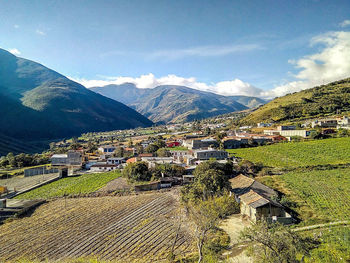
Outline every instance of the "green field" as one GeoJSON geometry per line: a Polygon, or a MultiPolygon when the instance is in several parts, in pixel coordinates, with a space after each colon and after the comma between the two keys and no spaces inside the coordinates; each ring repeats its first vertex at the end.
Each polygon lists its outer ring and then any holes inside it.
{"type": "Polygon", "coordinates": [[[166,148],[167,150],[172,151],[186,151],[189,149],[187,147],[179,146],[175,146],[177,147],[166,148]]]}
{"type": "MultiPolygon", "coordinates": [[[[306,203],[313,211],[316,216],[320,219],[323,219],[327,221],[350,220],[350,168],[345,169],[323,170],[316,170],[305,172],[290,172],[277,177],[277,179],[281,180],[286,188],[296,194],[299,200],[306,203]]],[[[308,216],[303,214],[300,210],[301,216],[308,216]]]]}
{"type": "Polygon", "coordinates": [[[284,168],[291,168],[311,166],[324,165],[330,164],[334,165],[339,164],[345,164],[350,163],[350,138],[332,138],[334,139],[314,140],[315,141],[299,142],[281,143],[270,145],[251,148],[231,149],[227,151],[235,156],[237,156],[251,161],[255,163],[261,163],[265,166],[284,168]]]}
{"type": "Polygon", "coordinates": [[[114,171],[112,172],[102,173],[86,174],[76,177],[67,177],[43,186],[28,192],[20,195],[15,198],[20,199],[46,199],[56,197],[62,197],[67,195],[84,194],[90,193],[95,191],[106,185],[109,182],[121,176],[120,171],[114,171]]]}

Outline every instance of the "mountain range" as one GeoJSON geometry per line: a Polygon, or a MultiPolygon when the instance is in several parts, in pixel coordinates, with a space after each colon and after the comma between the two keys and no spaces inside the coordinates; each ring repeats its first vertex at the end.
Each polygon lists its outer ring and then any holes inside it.
{"type": "Polygon", "coordinates": [[[143,89],[137,88],[133,83],[125,83],[120,85],[109,85],[101,87],[93,87],[92,90],[105,96],[124,103],[133,108],[154,122],[159,123],[176,123],[190,121],[197,119],[201,119],[231,112],[244,110],[250,108],[256,107],[265,103],[261,98],[242,96],[224,96],[194,89],[183,86],[169,85],[163,85],[150,89],[143,89]]]}
{"type": "Polygon", "coordinates": [[[58,73],[38,63],[22,58],[17,57],[7,51],[0,49],[0,130],[0,134],[24,140],[36,140],[60,138],[76,135],[86,132],[143,127],[153,125],[151,121],[134,110],[121,103],[96,93],[58,73]]]}
{"type": "Polygon", "coordinates": [[[261,106],[242,120],[242,123],[247,124],[252,124],[260,122],[274,122],[293,121],[326,116],[349,112],[350,110],[350,78],[337,81],[328,84],[315,87],[290,94],[277,98],[262,106],[261,106]]]}

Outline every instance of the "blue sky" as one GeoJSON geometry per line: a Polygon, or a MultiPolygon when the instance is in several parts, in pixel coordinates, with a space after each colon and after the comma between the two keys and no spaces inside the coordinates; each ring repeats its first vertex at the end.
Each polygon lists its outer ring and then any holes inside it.
{"type": "Polygon", "coordinates": [[[342,78],[350,76],[350,1],[332,0],[328,1],[304,0],[284,1],[280,0],[232,1],[193,1],[183,0],[163,1],[143,0],[107,1],[49,0],[35,1],[0,0],[0,46],[18,55],[41,63],[88,86],[101,85],[111,83],[133,82],[141,88],[152,87],[161,84],[179,84],[227,95],[239,94],[266,97],[272,97],[342,78]]]}

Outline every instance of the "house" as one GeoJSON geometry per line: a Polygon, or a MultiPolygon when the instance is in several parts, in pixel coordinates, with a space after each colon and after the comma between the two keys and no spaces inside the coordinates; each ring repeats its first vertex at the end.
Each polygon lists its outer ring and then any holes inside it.
{"type": "Polygon", "coordinates": [[[262,219],[265,219],[271,222],[276,221],[286,224],[293,223],[293,219],[290,214],[287,213],[285,208],[279,202],[275,201],[278,194],[276,191],[261,183],[253,179],[243,175],[239,175],[231,179],[230,178],[231,187],[231,191],[234,195],[236,201],[240,203],[241,213],[243,216],[247,216],[251,221],[255,222],[262,219]]]}
{"type": "Polygon", "coordinates": [[[99,151],[102,153],[113,153],[116,149],[116,147],[114,146],[108,145],[104,145],[106,146],[101,146],[98,148],[98,152],[99,151]]]}
{"type": "Polygon", "coordinates": [[[349,118],[347,116],[343,116],[343,118],[338,118],[337,120],[338,126],[337,124],[337,129],[342,128],[346,129],[350,129],[350,125],[349,118]]]}
{"type": "Polygon", "coordinates": [[[149,168],[152,168],[156,166],[156,164],[172,164],[173,162],[173,158],[171,157],[142,157],[141,160],[142,161],[147,163],[149,168]]]}
{"type": "Polygon", "coordinates": [[[114,170],[118,169],[118,165],[114,164],[107,164],[98,163],[91,165],[90,170],[96,172],[105,172],[114,170]]]}
{"type": "Polygon", "coordinates": [[[175,147],[180,146],[180,142],[176,141],[169,141],[171,142],[166,142],[166,146],[169,148],[171,148],[175,147]]]}
{"type": "Polygon", "coordinates": [[[323,119],[315,120],[311,122],[311,127],[314,128],[318,126],[318,127],[325,128],[336,128],[338,124],[338,123],[337,119],[332,119],[328,118],[330,119],[323,119]]]}
{"type": "Polygon", "coordinates": [[[74,166],[81,167],[83,159],[82,158],[82,153],[78,151],[68,151],[67,154],[55,154],[50,158],[52,167],[53,166],[74,166]]]}
{"type": "Polygon", "coordinates": [[[273,130],[264,130],[264,134],[267,135],[280,135],[284,137],[288,137],[299,136],[304,138],[310,135],[310,131],[304,130],[295,130],[296,126],[278,126],[277,129],[273,130]]]}
{"type": "Polygon", "coordinates": [[[265,123],[261,122],[259,123],[257,123],[257,127],[259,128],[264,127],[269,127],[273,124],[269,123],[265,123]]]}
{"type": "Polygon", "coordinates": [[[107,164],[112,164],[119,165],[123,163],[125,163],[125,158],[113,157],[107,159],[107,164]]]}
{"type": "Polygon", "coordinates": [[[170,151],[170,154],[174,161],[174,162],[183,163],[185,161],[186,157],[189,153],[188,151],[170,151]]]}
{"type": "Polygon", "coordinates": [[[158,181],[154,181],[156,182],[151,182],[147,184],[135,185],[134,187],[136,192],[143,191],[159,190],[160,188],[160,182],[158,181]]]}
{"type": "Polygon", "coordinates": [[[219,145],[216,139],[210,138],[206,139],[196,139],[184,140],[183,142],[183,146],[188,148],[191,149],[197,149],[213,147],[218,147],[219,145]]]}
{"type": "Polygon", "coordinates": [[[213,149],[209,149],[207,150],[200,150],[194,151],[194,157],[199,160],[208,160],[212,158],[214,158],[218,160],[222,160],[228,158],[228,152],[224,151],[217,150],[213,149]]]}
{"type": "Polygon", "coordinates": [[[127,165],[129,163],[134,163],[138,161],[138,158],[137,157],[133,157],[126,160],[127,165]]]}
{"type": "Polygon", "coordinates": [[[143,157],[153,157],[153,154],[151,153],[140,153],[142,154],[138,154],[138,157],[142,158],[143,157]]]}

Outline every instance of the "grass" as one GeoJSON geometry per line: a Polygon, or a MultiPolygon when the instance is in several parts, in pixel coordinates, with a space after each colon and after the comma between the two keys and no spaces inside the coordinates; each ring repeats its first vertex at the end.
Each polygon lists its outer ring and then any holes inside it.
{"type": "Polygon", "coordinates": [[[189,149],[187,147],[179,146],[175,146],[177,147],[166,148],[167,150],[172,151],[186,151],[189,149]]]}
{"type": "Polygon", "coordinates": [[[255,163],[261,163],[265,166],[283,168],[291,168],[312,166],[325,165],[334,165],[350,163],[350,138],[335,138],[331,139],[317,140],[312,141],[281,143],[265,146],[250,148],[233,149],[227,150],[230,154],[249,160],[255,163]]]}
{"type": "Polygon", "coordinates": [[[49,165],[47,164],[42,164],[44,165],[40,165],[27,167],[15,169],[0,169],[0,175],[4,174],[8,174],[12,176],[17,175],[22,175],[24,174],[24,170],[32,168],[44,167],[43,166],[49,167],[49,165]]]}
{"type": "Polygon", "coordinates": [[[339,262],[350,262],[350,227],[337,227],[337,228],[318,230],[309,231],[305,232],[304,236],[314,237],[318,237],[322,243],[320,246],[313,250],[311,252],[310,258],[306,258],[305,262],[308,263],[339,262]]]}
{"type": "Polygon", "coordinates": [[[93,192],[99,189],[104,186],[109,182],[121,176],[120,171],[114,171],[110,172],[102,173],[86,174],[76,177],[67,177],[35,189],[26,193],[20,195],[15,198],[17,199],[47,199],[57,197],[62,197],[67,195],[86,194],[93,192]]]}
{"type": "Polygon", "coordinates": [[[276,176],[270,176],[259,178],[260,181],[284,193],[289,201],[296,204],[296,210],[305,224],[310,224],[320,222],[324,222],[342,220],[350,220],[350,176],[349,178],[350,168],[345,169],[323,170],[314,170],[303,172],[291,172],[276,176]]]}

